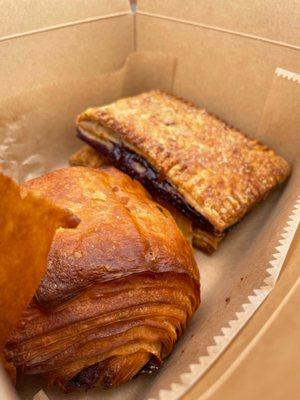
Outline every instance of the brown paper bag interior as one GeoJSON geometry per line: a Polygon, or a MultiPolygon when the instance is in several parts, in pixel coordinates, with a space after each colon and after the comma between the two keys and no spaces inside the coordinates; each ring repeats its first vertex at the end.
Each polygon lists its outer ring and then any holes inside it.
{"type": "MultiPolygon", "coordinates": [[[[191,364],[199,365],[199,358],[207,355],[207,348],[215,344],[214,337],[223,334],[221,330],[243,310],[242,305],[249,302],[248,296],[265,285],[264,280],[270,277],[268,269],[297,198],[300,174],[299,161],[299,83],[275,74],[276,67],[280,67],[295,72],[300,71],[300,61],[296,29],[289,29],[282,15],[283,34],[277,37],[272,25],[272,7],[262,5],[261,15],[269,16],[270,22],[255,25],[247,12],[254,13],[257,2],[239,1],[240,11],[231,11],[232,20],[228,19],[220,0],[205,6],[199,15],[198,1],[190,1],[189,7],[181,2],[182,15],[175,9],[180,0],[163,2],[142,0],[137,15],[126,14],[35,34],[0,42],[0,59],[7,61],[0,66],[1,76],[5,77],[1,88],[0,127],[1,146],[0,151],[4,172],[22,181],[66,164],[69,155],[82,145],[75,137],[75,116],[87,107],[104,104],[120,97],[155,88],[173,92],[203,106],[251,136],[256,136],[293,162],[293,174],[284,187],[274,193],[230,233],[213,258],[195,251],[202,278],[203,305],[192,321],[186,333],[159,373],[150,379],[139,378],[112,392],[100,394],[102,398],[119,399],[156,398],[161,389],[170,389],[172,383],[181,381],[179,376],[190,371],[191,364]],[[29,61],[20,68],[18,54],[29,61]],[[198,25],[212,24],[212,28],[198,25]],[[234,30],[239,34],[224,31],[234,30]],[[173,20],[182,19],[190,23],[173,20]]],[[[28,377],[20,382],[19,390],[23,398],[31,398],[42,386],[38,379],[28,377]]],[[[186,389],[215,360],[212,355],[201,367],[199,374],[186,380],[186,389]]],[[[75,394],[74,399],[86,396],[89,400],[100,396],[96,388],[87,395],[75,394]]],[[[49,391],[49,398],[61,399],[66,397],[54,389],[49,391]]],[[[275,276],[268,283],[271,287],[276,280],[275,276]]],[[[116,12],[125,13],[120,7],[116,12]]],[[[263,299],[256,299],[259,305],[263,299]]]]}

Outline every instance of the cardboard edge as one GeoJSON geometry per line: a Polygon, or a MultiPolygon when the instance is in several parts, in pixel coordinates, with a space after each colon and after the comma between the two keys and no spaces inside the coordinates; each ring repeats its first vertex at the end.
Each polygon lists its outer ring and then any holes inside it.
{"type": "Polygon", "coordinates": [[[282,68],[276,68],[275,73],[278,77],[286,78],[284,79],[290,80],[299,84],[300,84],[300,74],[295,73],[282,68]]]}
{"type": "Polygon", "coordinates": [[[252,40],[268,43],[277,46],[289,48],[289,49],[300,50],[300,46],[286,42],[265,37],[248,33],[242,31],[224,28],[216,25],[212,25],[199,22],[191,20],[174,17],[171,17],[166,15],[144,11],[137,9],[135,15],[142,16],[148,18],[154,18],[154,19],[167,21],[175,23],[193,26],[197,28],[225,33],[230,35],[243,37],[252,40]]]}
{"type": "Polygon", "coordinates": [[[148,400],[176,400],[187,392],[226,349],[229,344],[240,331],[250,318],[264,302],[274,287],[279,275],[285,259],[298,227],[300,222],[300,196],[299,194],[283,229],[280,235],[280,238],[270,261],[266,269],[268,277],[264,279],[262,286],[254,290],[248,297],[248,302],[241,305],[240,311],[235,313],[235,319],[230,320],[227,325],[221,328],[220,334],[213,338],[214,343],[207,347],[207,354],[199,357],[197,364],[190,364],[188,372],[181,374],[177,382],[172,383],[169,389],[164,389],[160,390],[157,399],[152,398],[148,400]]]}
{"type": "Polygon", "coordinates": [[[132,9],[128,9],[128,11],[119,12],[93,17],[72,21],[54,25],[50,25],[43,28],[39,28],[30,30],[24,32],[7,35],[0,37],[0,42],[6,42],[12,40],[45,32],[57,30],[79,25],[110,19],[124,16],[133,15],[132,9]]]}

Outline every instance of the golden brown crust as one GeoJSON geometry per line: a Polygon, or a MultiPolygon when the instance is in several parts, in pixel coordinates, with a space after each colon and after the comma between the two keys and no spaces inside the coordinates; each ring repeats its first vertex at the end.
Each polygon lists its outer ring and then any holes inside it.
{"type": "Polygon", "coordinates": [[[0,357],[7,339],[20,320],[23,311],[29,304],[38,286],[46,271],[47,257],[56,230],[60,227],[70,228],[78,226],[79,220],[73,213],[63,207],[59,207],[46,199],[42,196],[38,196],[20,186],[10,178],[0,173],[0,317],[0,357]]]}
{"type": "Polygon", "coordinates": [[[152,200],[140,184],[114,168],[95,169],[80,167],[72,167],[56,171],[26,183],[26,187],[38,194],[45,194],[55,205],[62,205],[82,219],[76,230],[62,229],[56,233],[49,256],[47,273],[38,291],[38,299],[25,312],[18,328],[9,339],[5,351],[6,359],[24,372],[31,374],[44,374],[50,384],[57,383],[66,391],[98,385],[108,388],[116,386],[136,375],[153,356],[160,362],[170,354],[176,341],[200,303],[199,274],[190,246],[181,234],[169,212],[152,200]]]}
{"type": "Polygon", "coordinates": [[[148,272],[158,273],[170,270],[179,273],[188,273],[193,279],[198,280],[198,270],[188,245],[178,229],[168,210],[162,211],[138,182],[112,167],[97,169],[81,167],[73,167],[58,170],[27,182],[23,185],[35,193],[45,195],[49,200],[70,210],[81,219],[81,224],[74,231],[61,229],[56,233],[48,258],[47,272],[37,292],[38,301],[46,307],[63,300],[88,286],[96,280],[103,282],[139,273],[148,272]]]}
{"type": "MultiPolygon", "coordinates": [[[[77,122],[79,127],[84,126],[86,122],[93,123],[95,127],[100,126],[111,129],[122,143],[129,145],[155,167],[197,211],[210,221],[218,232],[222,232],[237,222],[261,199],[272,189],[288,176],[290,169],[285,160],[257,141],[248,138],[240,132],[230,127],[204,110],[181,100],[171,95],[158,91],[152,91],[134,97],[123,99],[109,105],[97,108],[90,108],[79,116],[77,122]]],[[[92,134],[93,129],[91,124],[89,129],[92,134]]]]}
{"type": "Polygon", "coordinates": [[[208,232],[198,227],[193,227],[193,230],[192,245],[196,248],[206,253],[211,254],[215,251],[216,251],[219,246],[220,243],[226,234],[221,234],[217,235],[213,233],[208,232]]]}
{"type": "Polygon", "coordinates": [[[69,157],[69,162],[70,166],[84,166],[94,168],[99,168],[108,164],[107,160],[100,155],[97,151],[90,147],[86,146],[81,148],[69,157]]]}
{"type": "Polygon", "coordinates": [[[191,221],[182,213],[169,203],[159,197],[154,197],[154,199],[157,203],[161,205],[170,212],[174,219],[178,227],[181,231],[186,239],[190,244],[192,244],[193,234],[193,230],[191,221]]]}

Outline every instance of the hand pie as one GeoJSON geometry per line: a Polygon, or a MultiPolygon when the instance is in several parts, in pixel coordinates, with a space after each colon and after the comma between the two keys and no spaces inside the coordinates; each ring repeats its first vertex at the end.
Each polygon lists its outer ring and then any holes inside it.
{"type": "Polygon", "coordinates": [[[10,337],[5,350],[6,359],[27,374],[42,374],[47,377],[49,383],[58,383],[66,392],[80,387],[86,389],[96,385],[110,388],[130,379],[140,371],[160,362],[169,355],[190,318],[200,304],[199,274],[190,246],[184,238],[168,211],[153,201],[139,183],[112,167],[96,169],[84,167],[73,167],[58,170],[25,183],[24,187],[39,195],[43,195],[56,205],[66,208],[80,218],[81,222],[75,230],[59,229],[54,238],[48,258],[47,272],[36,293],[35,299],[25,312],[18,327],[10,337]]]}
{"type": "Polygon", "coordinates": [[[152,91],[137,96],[123,99],[102,107],[88,109],[77,117],[78,137],[105,156],[111,163],[138,180],[151,192],[157,194],[176,207],[192,221],[194,233],[193,241],[195,246],[208,252],[215,250],[227,231],[240,220],[250,209],[288,176],[290,168],[285,160],[257,141],[250,139],[200,108],[173,96],[159,91],[152,91]]]}

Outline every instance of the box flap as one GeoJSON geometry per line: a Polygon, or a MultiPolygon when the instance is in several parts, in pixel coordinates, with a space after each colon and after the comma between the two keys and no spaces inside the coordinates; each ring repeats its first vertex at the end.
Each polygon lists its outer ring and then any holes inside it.
{"type": "Polygon", "coordinates": [[[217,0],[210,2],[191,0],[187,2],[176,0],[162,2],[145,0],[140,0],[136,19],[136,51],[156,51],[174,54],[178,60],[174,89],[175,94],[186,98],[204,107],[236,127],[253,136],[257,132],[264,106],[276,68],[280,67],[296,73],[300,73],[300,31],[296,27],[296,15],[300,13],[300,7],[291,2],[284,5],[271,5],[271,0],[266,2],[269,6],[247,0],[229,1],[224,2],[217,0]],[[297,13],[295,7],[299,7],[297,13]]]}
{"type": "Polygon", "coordinates": [[[1,0],[2,10],[5,10],[0,29],[1,34],[0,41],[0,74],[2,78],[0,93],[1,98],[11,97],[44,85],[58,82],[62,80],[77,79],[107,72],[121,67],[129,53],[134,50],[133,19],[128,0],[117,0],[112,2],[103,0],[77,0],[66,2],[55,0],[44,2],[35,0],[10,2],[9,0],[1,0]]]}
{"type": "Polygon", "coordinates": [[[300,16],[300,3],[293,1],[283,3],[279,1],[269,0],[264,1],[254,0],[240,0],[230,1],[214,0],[210,1],[200,0],[192,0],[185,2],[178,0],[168,0],[164,1],[154,0],[139,0],[138,5],[138,12],[143,13],[158,14],[164,17],[175,18],[195,22],[211,28],[219,28],[256,36],[293,45],[300,46],[299,14],[300,16]]]}
{"type": "Polygon", "coordinates": [[[30,32],[34,30],[48,29],[61,25],[78,23],[78,21],[93,20],[110,15],[120,13],[129,12],[130,6],[128,0],[114,0],[113,2],[108,0],[76,0],[63,2],[59,0],[50,0],[46,2],[42,2],[38,0],[29,0],[25,1],[19,0],[14,1],[6,0],[1,0],[1,13],[0,40],[13,35],[18,35],[30,32]]]}

